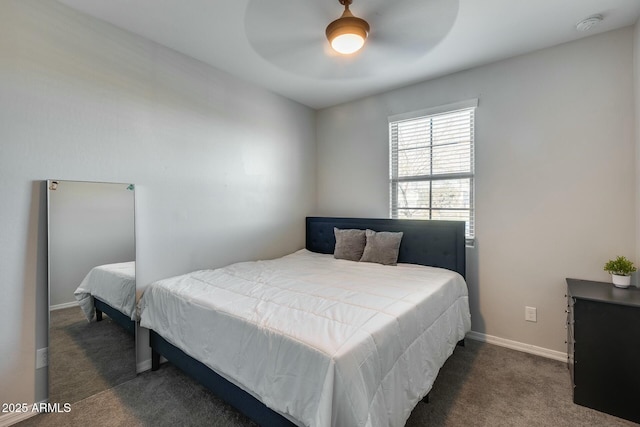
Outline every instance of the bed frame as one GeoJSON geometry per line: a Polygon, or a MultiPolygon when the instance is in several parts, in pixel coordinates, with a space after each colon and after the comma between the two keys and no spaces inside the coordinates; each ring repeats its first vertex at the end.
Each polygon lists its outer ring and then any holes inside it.
{"type": "MultiPolygon", "coordinates": [[[[410,263],[444,268],[455,271],[465,277],[465,223],[460,221],[440,221],[351,218],[306,217],[306,249],[318,253],[333,254],[335,245],[334,227],[343,229],[347,228],[370,229],[377,231],[403,232],[398,261],[400,263],[410,263]]],[[[265,426],[296,426],[293,422],[269,408],[249,393],[224,378],[205,365],[171,344],[154,331],[150,329],[150,346],[152,350],[152,370],[159,369],[161,355],[170,362],[202,384],[219,397],[260,425],[265,426]]],[[[428,402],[428,393],[424,400],[428,402]]]]}
{"type": "Polygon", "coordinates": [[[96,321],[101,321],[103,312],[108,316],[115,322],[121,326],[129,333],[135,336],[136,322],[132,320],[126,315],[98,298],[94,297],[94,306],[96,314],[96,321]]]}

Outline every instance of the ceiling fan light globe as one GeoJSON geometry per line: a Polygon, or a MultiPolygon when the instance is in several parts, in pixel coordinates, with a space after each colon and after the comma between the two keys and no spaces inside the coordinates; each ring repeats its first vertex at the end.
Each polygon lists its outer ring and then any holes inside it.
{"type": "Polygon", "coordinates": [[[356,52],[361,49],[364,44],[365,40],[361,35],[357,34],[343,34],[336,37],[331,41],[331,45],[334,50],[339,53],[344,54],[351,54],[356,52]]]}

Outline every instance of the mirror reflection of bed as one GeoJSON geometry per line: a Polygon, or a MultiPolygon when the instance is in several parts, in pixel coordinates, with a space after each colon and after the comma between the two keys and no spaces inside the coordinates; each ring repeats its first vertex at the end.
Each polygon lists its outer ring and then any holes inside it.
{"type": "Polygon", "coordinates": [[[135,253],[134,218],[134,185],[126,184],[49,180],[48,185],[49,262],[49,403],[73,403],[132,379],[136,374],[135,335],[135,253]]]}

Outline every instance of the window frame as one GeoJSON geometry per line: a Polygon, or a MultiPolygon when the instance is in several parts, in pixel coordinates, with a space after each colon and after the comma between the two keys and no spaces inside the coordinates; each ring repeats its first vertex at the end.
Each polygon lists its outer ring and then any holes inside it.
{"type": "MultiPolygon", "coordinates": [[[[469,222],[468,226],[469,234],[465,234],[466,241],[468,246],[473,246],[475,242],[475,138],[475,111],[478,105],[478,98],[395,115],[388,117],[389,143],[389,201],[390,217],[398,219],[398,182],[427,182],[431,183],[447,179],[470,179],[469,209],[460,209],[469,212],[469,222]],[[393,139],[392,126],[399,122],[420,119],[424,119],[449,113],[454,113],[462,110],[472,110],[472,119],[470,129],[471,163],[469,172],[459,172],[443,174],[436,174],[418,175],[399,178],[397,168],[398,160],[394,158],[394,153],[397,157],[398,150],[397,145],[398,141],[393,139]]],[[[428,211],[433,211],[433,199],[430,192],[428,211]]]]}

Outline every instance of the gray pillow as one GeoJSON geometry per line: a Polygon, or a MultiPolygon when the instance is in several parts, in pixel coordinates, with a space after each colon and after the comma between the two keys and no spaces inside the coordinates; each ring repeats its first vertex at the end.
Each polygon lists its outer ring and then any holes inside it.
{"type": "Polygon", "coordinates": [[[339,229],[334,227],[334,232],[336,240],[336,243],[334,251],[334,258],[354,261],[358,261],[361,259],[364,249],[366,241],[365,230],[353,229],[339,229]]]}
{"type": "Polygon", "coordinates": [[[361,262],[371,262],[386,265],[397,265],[400,244],[403,236],[403,232],[377,232],[367,229],[366,232],[366,243],[361,260],[361,262]]]}

